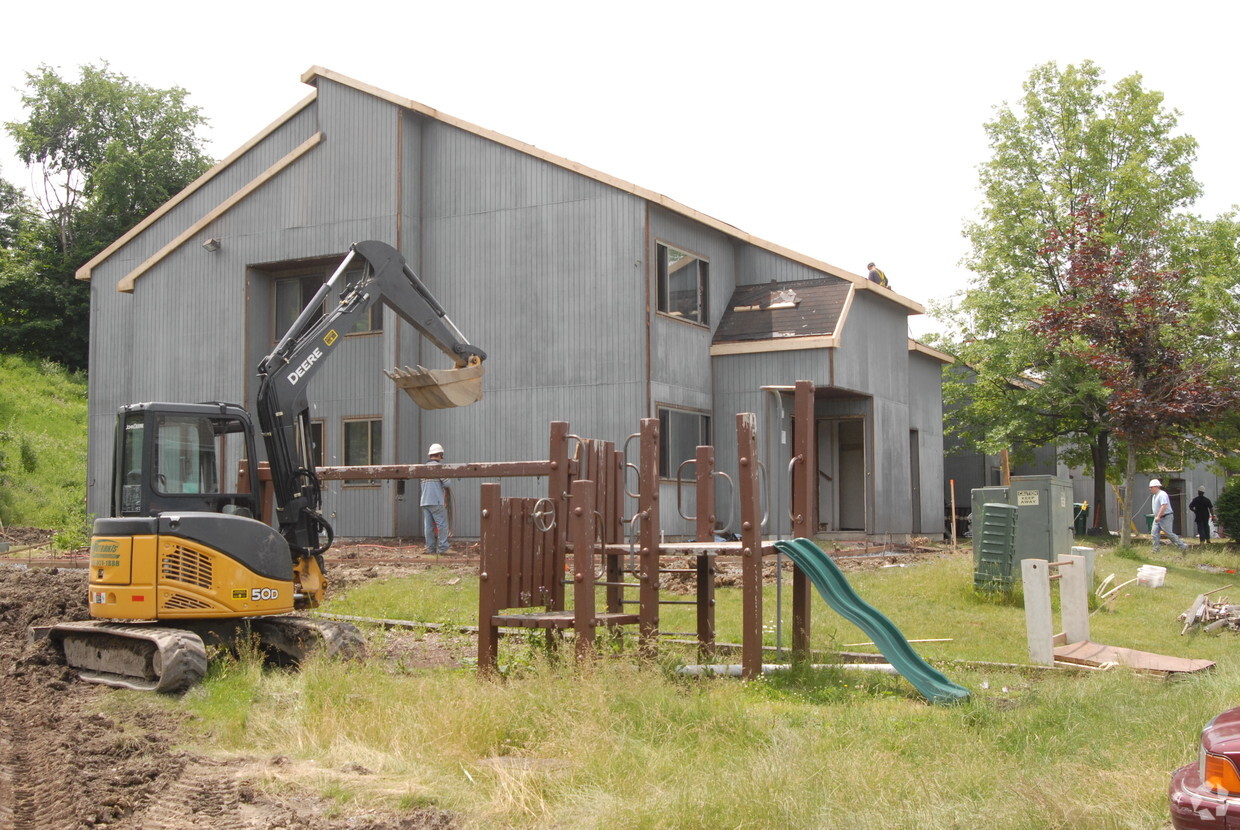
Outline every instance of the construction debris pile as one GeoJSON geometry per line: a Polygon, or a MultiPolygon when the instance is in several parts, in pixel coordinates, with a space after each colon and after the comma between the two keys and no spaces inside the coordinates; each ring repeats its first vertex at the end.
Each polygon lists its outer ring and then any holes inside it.
{"type": "Polygon", "coordinates": [[[1181,634],[1186,634],[1192,627],[1201,626],[1201,631],[1210,632],[1226,627],[1240,631],[1240,605],[1229,603],[1228,598],[1223,597],[1216,601],[1210,597],[1233,586],[1229,584],[1213,591],[1198,595],[1191,606],[1178,617],[1184,623],[1181,634]]]}

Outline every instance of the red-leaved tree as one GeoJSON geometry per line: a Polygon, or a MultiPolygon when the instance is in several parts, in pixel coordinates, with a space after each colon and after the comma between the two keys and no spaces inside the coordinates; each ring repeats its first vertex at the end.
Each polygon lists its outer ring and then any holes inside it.
{"type": "MultiPolygon", "coordinates": [[[[1234,383],[1225,382],[1207,355],[1190,355],[1181,344],[1186,340],[1181,326],[1187,318],[1186,277],[1179,271],[1158,268],[1156,239],[1151,241],[1134,253],[1113,247],[1104,241],[1102,212],[1089,203],[1073,214],[1073,220],[1065,231],[1048,234],[1047,249],[1067,256],[1070,264],[1062,298],[1054,305],[1045,307],[1030,326],[1052,346],[1076,355],[1093,368],[1108,391],[1107,412],[1114,433],[1127,442],[1126,492],[1134,495],[1138,456],[1153,457],[1201,424],[1237,405],[1234,383]]],[[[1128,544],[1130,523],[1121,520],[1120,542],[1128,544]]],[[[1128,498],[1127,511],[1132,511],[1132,498],[1128,498]]]]}

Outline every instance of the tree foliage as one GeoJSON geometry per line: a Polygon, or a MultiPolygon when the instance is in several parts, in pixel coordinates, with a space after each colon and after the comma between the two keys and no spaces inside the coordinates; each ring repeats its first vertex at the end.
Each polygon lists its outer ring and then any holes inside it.
{"type": "Polygon", "coordinates": [[[952,334],[938,338],[935,345],[958,356],[960,366],[945,376],[944,401],[958,403],[949,429],[983,453],[1055,442],[1068,464],[1088,464],[1095,480],[1094,504],[1103,504],[1112,446],[1111,394],[1097,368],[1072,349],[1055,348],[1031,323],[1068,296],[1073,253],[1070,246],[1046,245],[1048,237],[1070,240],[1075,215],[1088,203],[1098,212],[1097,242],[1113,250],[1139,250],[1157,237],[1167,266],[1192,277],[1198,290],[1189,300],[1179,333],[1186,345],[1218,336],[1220,323],[1234,334],[1237,315],[1235,288],[1240,273],[1235,216],[1208,221],[1186,213],[1202,190],[1192,171],[1197,145],[1192,137],[1178,134],[1178,112],[1164,106],[1162,93],[1145,89],[1140,75],[1132,75],[1107,88],[1100,68],[1089,61],[1062,69],[1052,62],[1033,68],[1017,104],[997,107],[994,119],[985,125],[992,156],[980,166],[980,186],[985,198],[978,219],[964,225],[972,249],[965,262],[975,275],[968,289],[948,302],[933,305],[935,315],[952,334]]]}
{"type": "Polygon", "coordinates": [[[196,131],[206,123],[198,108],[187,104],[188,93],[179,87],[163,90],[144,86],[103,65],[81,67],[78,81],[63,80],[55,69],[45,65],[27,75],[22,100],[26,119],[3,124],[17,146],[18,155],[40,184],[33,201],[19,198],[10,209],[5,192],[0,189],[0,244],[5,252],[0,268],[0,351],[46,357],[78,370],[86,366],[88,349],[89,287],[74,278],[79,267],[204,172],[211,165],[196,131]]]}
{"type": "Polygon", "coordinates": [[[1225,533],[1234,540],[1240,537],[1240,478],[1231,478],[1215,502],[1215,514],[1225,533]]]}
{"type": "MultiPolygon", "coordinates": [[[[1188,316],[1188,283],[1180,271],[1159,268],[1154,239],[1133,253],[1105,243],[1103,215],[1088,203],[1076,213],[1065,233],[1051,232],[1047,247],[1051,256],[1067,255],[1069,266],[1063,277],[1063,293],[1057,302],[1045,306],[1030,329],[1045,340],[1049,348],[1081,361],[1096,373],[1106,391],[1106,424],[1128,444],[1126,482],[1136,477],[1138,455],[1157,453],[1162,442],[1182,435],[1232,409],[1240,399],[1235,391],[1235,368],[1213,360],[1207,355],[1195,356],[1183,347],[1180,333],[1188,316]]],[[[1127,543],[1127,523],[1121,524],[1121,541],[1127,543]]]]}

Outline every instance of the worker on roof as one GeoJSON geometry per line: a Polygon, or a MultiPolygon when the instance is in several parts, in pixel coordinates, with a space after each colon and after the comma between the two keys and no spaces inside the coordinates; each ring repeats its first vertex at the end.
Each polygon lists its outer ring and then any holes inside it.
{"type": "Polygon", "coordinates": [[[887,278],[882,270],[877,268],[874,262],[870,262],[867,266],[868,270],[868,279],[884,287],[889,287],[889,283],[887,278]]]}

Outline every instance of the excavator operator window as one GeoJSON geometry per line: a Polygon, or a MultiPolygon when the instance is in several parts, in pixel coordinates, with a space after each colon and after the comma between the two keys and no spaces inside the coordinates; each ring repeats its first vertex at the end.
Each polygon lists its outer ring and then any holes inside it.
{"type": "Polygon", "coordinates": [[[232,418],[184,414],[168,414],[159,417],[157,424],[154,490],[163,495],[214,495],[222,492],[221,479],[226,464],[234,468],[237,462],[246,455],[244,423],[232,418]]]}
{"type": "Polygon", "coordinates": [[[198,494],[218,491],[214,472],[217,462],[214,438],[208,419],[189,415],[167,415],[159,417],[156,441],[156,472],[154,489],[161,494],[198,494]]]}
{"type": "Polygon", "coordinates": [[[121,468],[124,477],[120,483],[120,515],[140,515],[142,508],[142,479],[144,436],[145,432],[143,415],[140,413],[127,416],[124,423],[121,456],[121,468]]]}

